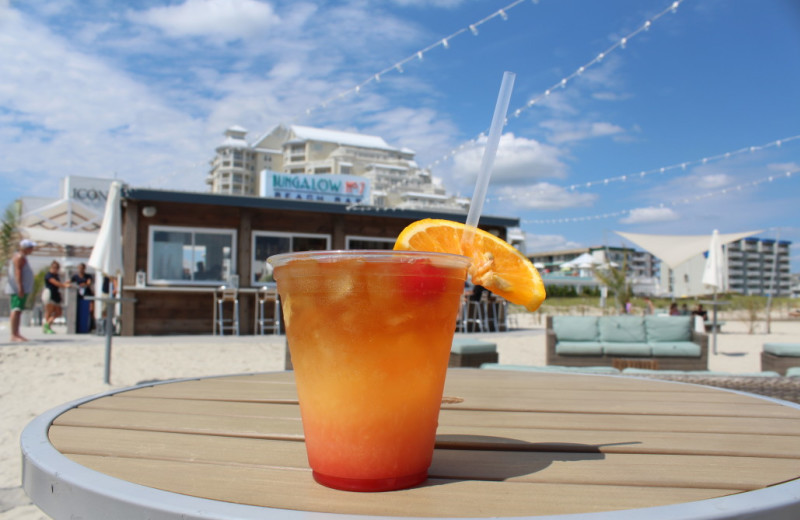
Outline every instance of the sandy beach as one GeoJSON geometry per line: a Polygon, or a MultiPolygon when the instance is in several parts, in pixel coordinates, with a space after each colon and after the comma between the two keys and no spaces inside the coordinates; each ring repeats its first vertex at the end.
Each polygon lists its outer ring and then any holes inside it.
{"type": "MultiPolygon", "coordinates": [[[[103,383],[105,338],[92,335],[67,335],[62,327],[56,327],[57,335],[44,335],[39,328],[23,328],[23,334],[32,341],[21,344],[8,342],[8,320],[0,322],[0,405],[3,415],[0,431],[0,520],[36,520],[49,518],[31,503],[21,487],[19,436],[30,420],[49,409],[78,398],[150,381],[213,375],[283,370],[285,339],[281,336],[250,336],[234,337],[192,336],[114,337],[110,386],[103,383]]],[[[709,370],[742,374],[760,371],[760,352],[764,342],[800,342],[800,320],[772,322],[770,334],[766,334],[764,322],[757,322],[751,334],[751,323],[727,319],[718,338],[718,354],[710,353],[709,370]]],[[[497,343],[500,363],[539,366],[545,364],[543,319],[525,315],[518,323],[519,331],[471,335],[497,343]]]]}

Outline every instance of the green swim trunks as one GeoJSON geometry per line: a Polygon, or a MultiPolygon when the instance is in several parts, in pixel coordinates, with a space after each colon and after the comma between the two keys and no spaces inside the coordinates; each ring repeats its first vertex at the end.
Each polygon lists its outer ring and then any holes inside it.
{"type": "Polygon", "coordinates": [[[10,308],[12,311],[16,310],[20,310],[24,310],[27,297],[27,294],[20,298],[17,294],[11,294],[10,297],[10,308]]]}

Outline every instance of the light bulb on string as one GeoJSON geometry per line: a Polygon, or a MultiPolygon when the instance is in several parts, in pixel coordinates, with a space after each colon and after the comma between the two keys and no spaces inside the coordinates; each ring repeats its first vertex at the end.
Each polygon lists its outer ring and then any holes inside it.
{"type": "MultiPolygon", "coordinates": [[[[573,77],[582,74],[589,67],[596,65],[604,60],[607,55],[620,48],[624,48],[630,40],[644,30],[649,30],[653,22],[658,20],[664,16],[669,12],[670,6],[658,14],[645,21],[645,23],[638,29],[621,38],[618,42],[612,45],[604,52],[598,54],[590,61],[577,69],[574,73],[563,78],[560,83],[556,85],[565,88],[567,83],[573,77]]],[[[528,101],[524,106],[518,109],[523,111],[531,108],[542,99],[550,95],[555,87],[551,87],[539,96],[535,96],[528,101]]],[[[478,26],[484,23],[500,12],[496,12],[495,14],[468,26],[473,35],[478,35],[478,26]]],[[[520,4],[523,0],[517,0],[500,10],[504,12],[520,4]]],[[[456,35],[467,30],[462,28],[456,35]]],[[[675,2],[679,4],[682,0],[675,2]]],[[[518,115],[514,110],[513,114],[518,115]]]]}

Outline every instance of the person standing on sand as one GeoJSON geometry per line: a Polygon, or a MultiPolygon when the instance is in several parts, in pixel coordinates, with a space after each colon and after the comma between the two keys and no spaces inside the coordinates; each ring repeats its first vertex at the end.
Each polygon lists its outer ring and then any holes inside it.
{"type": "Polygon", "coordinates": [[[55,260],[51,262],[50,269],[44,276],[45,287],[49,292],[49,298],[45,305],[43,332],[47,334],[56,334],[52,329],[53,322],[63,314],[62,305],[61,288],[67,288],[72,286],[72,282],[61,282],[59,274],[60,264],[55,260]]]}
{"type": "Polygon", "coordinates": [[[23,342],[28,340],[20,332],[21,313],[25,306],[27,298],[33,290],[34,278],[33,272],[27,259],[28,255],[32,253],[36,246],[35,242],[24,238],[19,245],[19,249],[13,256],[9,265],[7,281],[5,292],[10,295],[10,314],[11,342],[23,342]]]}

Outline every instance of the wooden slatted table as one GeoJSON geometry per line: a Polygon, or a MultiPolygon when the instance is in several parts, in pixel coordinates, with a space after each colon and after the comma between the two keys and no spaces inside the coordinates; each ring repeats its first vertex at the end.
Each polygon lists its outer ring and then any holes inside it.
{"type": "Polygon", "coordinates": [[[22,434],[23,486],[35,503],[53,518],[114,519],[139,518],[175,519],[240,518],[322,519],[357,514],[384,517],[475,517],[567,515],[569,519],[645,519],[800,518],[800,406],[710,387],[626,377],[453,369],[449,370],[430,480],[417,488],[387,493],[348,493],[316,485],[307,464],[292,372],[219,377],[141,386],[68,404],[35,419],[22,434]]]}

